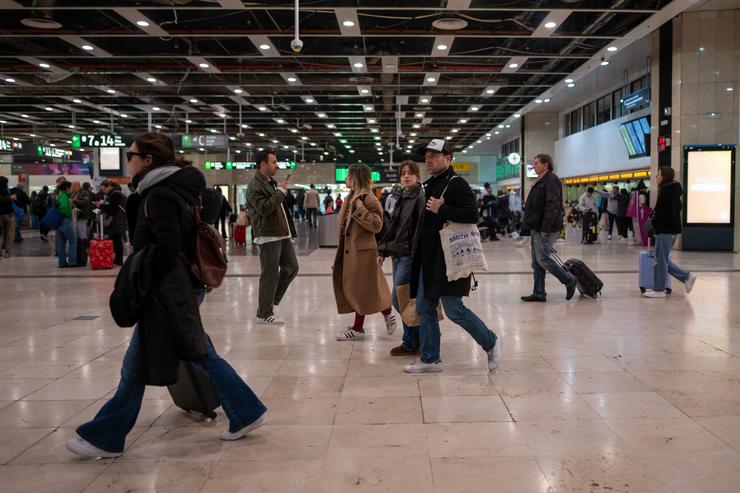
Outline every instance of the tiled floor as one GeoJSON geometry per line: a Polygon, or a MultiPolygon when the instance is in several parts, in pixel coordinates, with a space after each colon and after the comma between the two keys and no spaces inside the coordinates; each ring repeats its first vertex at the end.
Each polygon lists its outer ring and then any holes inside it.
{"type": "Polygon", "coordinates": [[[336,343],[334,336],[351,318],[336,315],[330,279],[331,249],[302,248],[301,271],[279,312],[289,323],[280,329],[253,324],[259,267],[253,255],[232,255],[229,278],[203,305],[203,318],[216,346],[268,405],[270,423],[240,442],[219,442],[217,434],[227,426],[222,413],[210,424],[174,408],[165,388],[149,388],[137,425],[129,437],[126,453],[118,460],[81,461],[63,449],[75,426],[91,418],[115,388],[121,359],[131,331],[115,327],[106,309],[114,273],[56,269],[53,256],[21,256],[0,262],[0,483],[4,492],[171,491],[323,492],[368,491],[409,492],[737,491],[740,478],[740,306],[735,305],[740,287],[740,262],[735,254],[674,252],[674,261],[701,274],[689,298],[679,284],[667,300],[642,300],[636,285],[637,247],[615,241],[584,247],[574,241],[559,245],[564,257],[582,257],[606,282],[602,299],[563,300],[564,290],[549,277],[550,303],[522,304],[518,298],[531,288],[528,246],[515,247],[510,240],[485,244],[491,273],[478,275],[480,286],[466,302],[504,338],[504,361],[498,372],[487,374],[484,354],[463,331],[445,320],[442,325],[444,373],[415,376],[401,373],[407,358],[391,358],[387,351],[399,342],[401,335],[387,336],[380,315],[367,318],[368,339],[357,343],[336,343]]]}

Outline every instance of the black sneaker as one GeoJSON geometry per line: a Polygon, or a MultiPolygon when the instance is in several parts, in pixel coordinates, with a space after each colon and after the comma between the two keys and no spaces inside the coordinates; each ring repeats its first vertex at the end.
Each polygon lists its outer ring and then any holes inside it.
{"type": "Polygon", "coordinates": [[[566,289],[566,300],[571,300],[575,294],[577,282],[576,284],[575,280],[572,284],[567,286],[566,289]]]}
{"type": "Polygon", "coordinates": [[[529,295],[520,297],[522,301],[527,302],[546,302],[546,296],[541,296],[533,294],[529,295]]]}

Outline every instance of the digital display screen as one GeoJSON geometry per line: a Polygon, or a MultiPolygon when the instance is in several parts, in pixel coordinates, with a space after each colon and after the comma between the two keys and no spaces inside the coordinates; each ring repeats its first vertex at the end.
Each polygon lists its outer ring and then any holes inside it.
{"type": "Polygon", "coordinates": [[[686,185],[687,189],[686,220],[687,224],[730,224],[732,217],[732,150],[719,150],[717,151],[689,151],[687,157],[687,178],[686,185]]]}
{"type": "Polygon", "coordinates": [[[121,166],[120,149],[116,147],[100,147],[100,168],[101,172],[121,172],[121,166]]]}
{"type": "Polygon", "coordinates": [[[619,131],[628,153],[630,159],[649,155],[650,151],[650,142],[649,142],[651,130],[649,121],[647,117],[643,117],[638,119],[626,122],[619,126],[619,131]]]}
{"type": "Polygon", "coordinates": [[[529,178],[537,178],[538,176],[536,172],[532,163],[527,163],[526,166],[526,177],[529,178]]]}

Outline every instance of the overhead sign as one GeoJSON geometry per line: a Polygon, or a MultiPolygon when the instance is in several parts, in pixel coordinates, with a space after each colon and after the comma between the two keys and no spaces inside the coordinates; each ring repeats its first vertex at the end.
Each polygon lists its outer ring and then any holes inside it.
{"type": "Polygon", "coordinates": [[[86,163],[78,163],[69,162],[65,163],[13,163],[11,166],[11,172],[14,174],[24,174],[38,176],[67,176],[71,175],[82,176],[91,176],[91,165],[86,163]]]}
{"type": "MultiPolygon", "coordinates": [[[[228,161],[224,162],[218,161],[207,161],[203,163],[206,170],[239,170],[256,169],[256,162],[234,162],[228,161]]],[[[296,165],[295,161],[280,161],[277,163],[279,169],[295,169],[296,165]]]]}
{"type": "MultiPolygon", "coordinates": [[[[228,143],[226,135],[218,134],[205,134],[201,135],[187,134],[183,134],[179,136],[179,147],[184,149],[201,148],[228,148],[228,143]]],[[[176,146],[178,142],[178,139],[174,139],[176,146]]]]}
{"type": "Polygon", "coordinates": [[[638,90],[623,98],[623,108],[628,111],[642,106],[650,102],[650,88],[646,87],[638,90]]]}
{"type": "Polygon", "coordinates": [[[72,151],[67,149],[55,147],[44,145],[37,145],[36,148],[37,152],[37,156],[41,157],[58,158],[67,158],[72,156],[72,151]]]}
{"type": "Polygon", "coordinates": [[[114,134],[72,134],[71,144],[72,148],[99,147],[126,147],[128,144],[124,141],[126,140],[122,135],[114,134]]]}
{"type": "Polygon", "coordinates": [[[23,146],[21,142],[10,140],[4,139],[0,139],[0,152],[14,152],[23,148],[23,146]]]}

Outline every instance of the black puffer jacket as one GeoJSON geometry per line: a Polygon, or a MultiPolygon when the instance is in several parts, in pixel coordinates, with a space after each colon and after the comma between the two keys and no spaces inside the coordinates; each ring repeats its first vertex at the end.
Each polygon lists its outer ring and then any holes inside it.
{"type": "Polygon", "coordinates": [[[659,190],[656,205],[652,214],[652,223],[656,234],[681,234],[682,230],[682,223],[681,219],[683,190],[681,184],[675,181],[672,181],[665,184],[659,190]]]}
{"type": "Polygon", "coordinates": [[[412,190],[408,191],[403,187],[393,190],[396,200],[386,232],[378,244],[378,255],[384,257],[401,257],[413,255],[422,223],[421,219],[425,210],[425,197],[421,184],[417,184],[412,190]]]}
{"type": "Polygon", "coordinates": [[[445,295],[454,296],[469,296],[471,281],[469,277],[447,282],[446,266],[439,233],[446,221],[470,224],[475,224],[478,220],[475,197],[468,183],[462,178],[450,179],[456,175],[451,166],[447,171],[436,177],[432,177],[424,183],[425,201],[432,197],[439,198],[449,182],[449,186],[444,196],[445,203],[440,207],[438,214],[425,211],[422,217],[421,231],[418,236],[416,248],[412,263],[411,293],[416,294],[418,287],[419,275],[423,272],[424,290],[425,297],[433,298],[445,295]]]}
{"type": "Polygon", "coordinates": [[[560,179],[550,170],[535,183],[530,191],[526,201],[523,220],[524,225],[533,231],[546,233],[559,232],[563,229],[563,219],[564,213],[563,209],[562,186],[560,179]]]}
{"type": "Polygon", "coordinates": [[[155,244],[153,288],[149,301],[139,322],[139,351],[144,357],[139,358],[138,383],[153,385],[168,385],[177,381],[180,360],[195,361],[204,359],[207,354],[204,332],[194,291],[200,286],[190,273],[189,262],[194,256],[194,238],[196,227],[190,206],[194,206],[198,197],[205,188],[205,180],[201,172],[192,167],[182,169],[141,191],[141,200],[137,210],[128,210],[137,217],[131,224],[136,224],[134,252],[142,251],[147,244],[155,244]]]}

